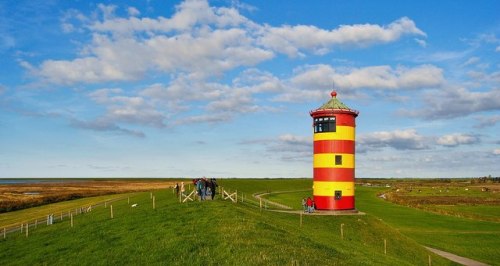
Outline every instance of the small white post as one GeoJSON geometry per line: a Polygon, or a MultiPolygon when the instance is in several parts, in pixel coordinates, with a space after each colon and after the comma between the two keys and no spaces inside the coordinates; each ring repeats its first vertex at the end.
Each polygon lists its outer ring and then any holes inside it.
{"type": "Polygon", "coordinates": [[[384,240],[384,253],[386,256],[387,252],[387,242],[385,238],[384,240]]]}
{"type": "Polygon", "coordinates": [[[29,223],[27,223],[26,226],[26,237],[30,236],[29,235],[29,223]]]}
{"type": "Polygon", "coordinates": [[[153,209],[155,209],[155,195],[154,197],[153,195],[152,200],[153,209]]]}
{"type": "Polygon", "coordinates": [[[344,225],[342,222],[341,227],[341,238],[343,241],[344,237],[344,233],[343,229],[344,225]]]}
{"type": "Polygon", "coordinates": [[[262,210],[262,200],[263,199],[259,198],[260,202],[260,210],[262,210]]]}
{"type": "Polygon", "coordinates": [[[114,206],[110,205],[110,216],[112,220],[114,218],[113,213],[113,207],[114,206]]]}
{"type": "Polygon", "coordinates": [[[431,266],[432,266],[431,255],[428,255],[428,265],[431,266]]]}
{"type": "Polygon", "coordinates": [[[73,226],[73,215],[74,214],[70,213],[71,225],[72,228],[73,226]]]}

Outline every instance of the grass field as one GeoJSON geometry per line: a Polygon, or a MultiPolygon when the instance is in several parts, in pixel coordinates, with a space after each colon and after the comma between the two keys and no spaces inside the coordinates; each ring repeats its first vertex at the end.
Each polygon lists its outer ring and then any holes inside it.
{"type": "MultiPolygon", "coordinates": [[[[177,265],[427,265],[429,252],[415,242],[372,215],[358,216],[303,216],[303,226],[300,228],[300,215],[294,214],[262,211],[248,200],[243,203],[235,203],[220,200],[179,204],[177,198],[172,195],[171,190],[154,191],[157,209],[153,209],[149,193],[140,193],[130,198],[130,204],[137,203],[137,208],[131,208],[126,199],[113,203],[114,218],[110,219],[110,208],[98,207],[90,213],[75,216],[72,228],[68,219],[50,226],[43,225],[30,229],[29,237],[19,233],[9,234],[6,240],[0,240],[0,265],[54,264],[59,265],[102,265],[116,264],[135,265],[152,264],[177,265]],[[340,235],[340,224],[344,224],[344,240],[340,235]],[[387,242],[387,254],[384,254],[384,238],[387,242]]],[[[221,186],[247,194],[247,199],[256,192],[304,189],[310,188],[310,180],[220,180],[221,186]]],[[[453,265],[453,263],[431,254],[433,265],[453,265]]],[[[291,193],[302,198],[303,193],[291,193]]],[[[288,194],[280,194],[292,200],[288,194]]]]}
{"type": "MultiPolygon", "coordinates": [[[[500,259],[500,223],[492,221],[486,221],[454,216],[459,212],[467,213],[468,212],[481,213],[481,217],[488,215],[494,220],[500,219],[500,205],[452,206],[439,206],[435,208],[454,208],[453,216],[434,213],[419,209],[398,205],[379,198],[379,194],[390,189],[383,187],[371,187],[357,186],[356,191],[356,205],[357,209],[377,218],[388,225],[421,244],[450,252],[494,265],[499,265],[500,259]]],[[[285,194],[273,194],[268,198],[281,203],[290,202],[299,202],[304,195],[303,191],[285,194]]],[[[484,195],[486,194],[472,190],[471,195],[484,195]]],[[[294,205],[297,209],[301,206],[294,205]]]]}

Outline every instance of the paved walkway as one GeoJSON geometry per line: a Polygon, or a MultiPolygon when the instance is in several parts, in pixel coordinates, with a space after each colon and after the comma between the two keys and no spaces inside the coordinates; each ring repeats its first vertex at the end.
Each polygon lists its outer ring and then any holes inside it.
{"type": "Polygon", "coordinates": [[[485,264],[481,262],[477,261],[464,257],[459,256],[451,253],[436,249],[424,246],[426,249],[438,255],[448,259],[454,262],[467,266],[488,266],[488,264],[485,264]]]}

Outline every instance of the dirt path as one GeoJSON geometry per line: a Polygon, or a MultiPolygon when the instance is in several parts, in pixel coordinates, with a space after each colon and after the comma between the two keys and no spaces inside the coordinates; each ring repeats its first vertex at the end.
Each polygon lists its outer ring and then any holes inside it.
{"type": "Polygon", "coordinates": [[[477,261],[464,257],[463,257],[447,252],[432,248],[424,246],[426,249],[438,255],[448,259],[454,262],[467,266],[488,266],[488,264],[485,264],[481,262],[477,261]]]}

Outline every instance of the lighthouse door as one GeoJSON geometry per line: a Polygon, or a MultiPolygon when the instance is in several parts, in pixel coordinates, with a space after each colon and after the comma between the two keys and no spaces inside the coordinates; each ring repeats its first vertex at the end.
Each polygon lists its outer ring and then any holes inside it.
{"type": "Polygon", "coordinates": [[[335,200],[340,200],[342,196],[342,191],[338,190],[336,190],[334,194],[335,196],[335,200]]]}

